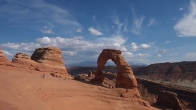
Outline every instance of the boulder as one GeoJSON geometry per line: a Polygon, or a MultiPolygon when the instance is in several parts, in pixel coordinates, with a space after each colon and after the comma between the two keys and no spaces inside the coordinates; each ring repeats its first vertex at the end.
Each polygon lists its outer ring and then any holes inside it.
{"type": "Polygon", "coordinates": [[[156,104],[167,108],[169,109],[178,110],[183,110],[183,108],[178,98],[176,93],[167,91],[161,91],[159,95],[158,94],[158,98],[156,104]]]}
{"type": "Polygon", "coordinates": [[[11,63],[9,61],[3,53],[3,52],[0,47],[0,64],[2,65],[11,63]]]}

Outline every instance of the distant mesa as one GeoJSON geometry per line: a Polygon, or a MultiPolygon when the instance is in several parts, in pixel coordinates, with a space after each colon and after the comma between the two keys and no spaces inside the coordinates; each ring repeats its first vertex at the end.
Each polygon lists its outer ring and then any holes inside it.
{"type": "Polygon", "coordinates": [[[133,70],[136,76],[145,78],[157,81],[161,80],[164,81],[170,81],[170,82],[179,84],[185,86],[190,87],[194,87],[195,89],[196,73],[196,61],[189,61],[185,62],[181,62],[167,63],[162,63],[152,64],[148,66],[142,67],[141,67],[134,69],[133,70]]]}
{"type": "Polygon", "coordinates": [[[0,47],[0,65],[9,64],[10,62],[9,61],[3,53],[0,47]]]}

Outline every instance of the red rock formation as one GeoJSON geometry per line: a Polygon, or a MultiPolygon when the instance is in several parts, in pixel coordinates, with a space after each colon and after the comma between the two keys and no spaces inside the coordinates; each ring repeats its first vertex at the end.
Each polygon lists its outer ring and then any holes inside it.
{"type": "Polygon", "coordinates": [[[62,58],[62,54],[60,49],[56,47],[54,47],[50,46],[52,47],[43,48],[39,48],[35,50],[31,57],[31,59],[37,62],[50,65],[53,66],[64,66],[64,64],[62,58]]]}
{"type": "Polygon", "coordinates": [[[0,64],[3,64],[1,65],[5,64],[9,64],[10,63],[8,59],[6,58],[1,49],[0,47],[0,64]]]}
{"type": "Polygon", "coordinates": [[[125,61],[121,54],[121,51],[120,50],[110,49],[104,49],[101,54],[100,54],[98,58],[97,63],[98,64],[96,72],[95,77],[93,80],[100,82],[103,82],[104,78],[104,76],[102,72],[102,70],[104,67],[104,66],[109,59],[111,59],[117,66],[118,73],[117,74],[116,83],[116,87],[120,87],[129,89],[134,88],[138,87],[137,86],[137,82],[134,75],[133,76],[133,72],[129,64],[126,62],[125,61]]]}
{"type": "Polygon", "coordinates": [[[63,73],[67,74],[67,71],[63,62],[62,58],[62,54],[60,49],[56,47],[54,47],[50,46],[52,47],[43,48],[39,48],[35,50],[31,57],[31,59],[37,62],[42,64],[43,66],[42,65],[43,70],[52,72],[63,73]]]}
{"type": "Polygon", "coordinates": [[[15,63],[17,67],[18,66],[24,68],[34,69],[39,66],[39,64],[32,60],[30,58],[27,54],[24,54],[20,52],[21,53],[18,53],[13,57],[12,62],[14,65],[15,63]]]}
{"type": "Polygon", "coordinates": [[[45,72],[51,72],[57,74],[60,76],[64,77],[68,75],[67,71],[65,67],[62,58],[61,50],[56,47],[49,47],[47,48],[40,48],[36,49],[31,58],[26,54],[21,53],[17,53],[12,60],[12,63],[16,65],[15,66],[23,68],[25,68],[38,71],[45,72]]]}
{"type": "Polygon", "coordinates": [[[158,79],[165,80],[171,80],[169,81],[177,80],[175,81],[180,80],[180,81],[187,80],[192,81],[196,80],[196,61],[189,61],[185,62],[186,61],[182,62],[178,62],[172,63],[166,62],[168,63],[162,63],[152,64],[148,66],[144,67],[140,67],[140,68],[134,70],[135,75],[140,76],[146,77],[152,80],[158,79]]]}
{"type": "Polygon", "coordinates": [[[183,108],[178,98],[176,93],[171,92],[167,91],[162,91],[159,95],[157,100],[157,104],[171,109],[176,110],[183,110],[183,108]]]}

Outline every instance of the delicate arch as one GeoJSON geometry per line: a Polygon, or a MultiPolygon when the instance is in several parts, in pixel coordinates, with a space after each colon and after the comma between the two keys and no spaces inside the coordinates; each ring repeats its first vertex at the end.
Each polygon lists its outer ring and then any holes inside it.
{"type": "Polygon", "coordinates": [[[135,76],[134,77],[133,72],[129,64],[126,62],[125,61],[122,55],[120,54],[123,53],[119,50],[113,49],[104,49],[99,56],[97,62],[97,68],[94,80],[101,82],[103,82],[104,78],[104,76],[102,72],[102,70],[104,67],[104,66],[109,59],[111,59],[117,66],[117,72],[118,70],[116,81],[116,87],[131,88],[137,87],[137,82],[135,76]]]}

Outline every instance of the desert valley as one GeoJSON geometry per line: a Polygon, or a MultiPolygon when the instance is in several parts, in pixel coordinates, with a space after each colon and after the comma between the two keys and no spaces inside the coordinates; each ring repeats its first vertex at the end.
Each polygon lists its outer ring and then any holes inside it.
{"type": "Polygon", "coordinates": [[[72,67],[66,68],[62,59],[62,54],[60,49],[56,47],[47,47],[43,48],[37,48],[30,58],[27,54],[17,53],[14,57],[11,62],[7,59],[1,49],[0,52],[0,110],[88,110],[158,110],[162,109],[187,110],[196,110],[196,62],[163,63],[157,64],[152,64],[148,66],[132,67],[124,60],[120,50],[112,49],[104,49],[100,54],[98,58],[96,67],[72,67]],[[110,58],[117,66],[104,66],[110,58]]]}

